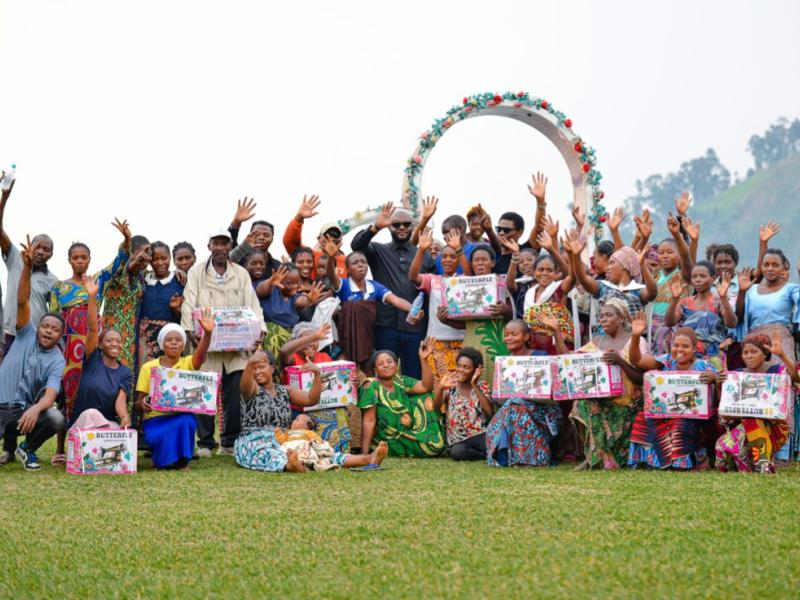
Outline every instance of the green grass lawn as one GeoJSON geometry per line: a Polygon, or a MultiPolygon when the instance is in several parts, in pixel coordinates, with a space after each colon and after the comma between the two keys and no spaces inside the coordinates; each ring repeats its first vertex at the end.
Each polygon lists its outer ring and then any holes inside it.
{"type": "Polygon", "coordinates": [[[47,464],[40,472],[26,473],[17,462],[0,469],[3,552],[1,597],[210,597],[362,597],[391,594],[397,597],[608,597],[797,597],[800,580],[800,469],[793,467],[770,476],[716,473],[628,472],[573,472],[570,466],[541,469],[504,469],[440,460],[387,459],[385,470],[366,473],[263,474],[238,468],[231,457],[216,457],[195,463],[190,473],[153,471],[141,455],[139,474],[131,476],[71,476],[47,464]]]}

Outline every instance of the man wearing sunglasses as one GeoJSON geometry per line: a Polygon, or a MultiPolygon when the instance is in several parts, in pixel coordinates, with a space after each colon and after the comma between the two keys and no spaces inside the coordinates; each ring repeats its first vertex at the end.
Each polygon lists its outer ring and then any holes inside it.
{"type": "MultiPolygon", "coordinates": [[[[374,279],[388,288],[397,296],[413,302],[419,291],[408,277],[409,268],[417,251],[411,240],[414,225],[411,214],[406,210],[396,209],[390,201],[383,206],[374,224],[356,234],[351,244],[352,251],[363,252],[366,256],[374,279]],[[372,241],[375,235],[383,228],[388,228],[391,236],[391,243],[379,243],[372,241]]],[[[404,375],[419,379],[421,372],[418,354],[420,342],[424,339],[428,324],[425,319],[413,326],[406,321],[406,314],[389,305],[378,303],[375,327],[375,349],[393,351],[400,359],[404,375]]],[[[436,273],[436,265],[427,254],[423,263],[422,273],[436,273]]]]}
{"type": "MultiPolygon", "coordinates": [[[[299,248],[303,246],[302,239],[302,233],[304,221],[317,215],[321,202],[318,195],[311,195],[303,198],[295,216],[287,226],[283,238],[284,247],[290,256],[299,248]]],[[[314,266],[316,272],[320,256],[323,255],[322,249],[326,237],[336,242],[340,241],[343,236],[343,232],[338,224],[332,222],[325,224],[320,228],[316,244],[313,248],[314,266]]],[[[340,251],[336,257],[337,263],[336,269],[337,275],[341,278],[347,278],[347,271],[345,263],[345,254],[340,251]]]]}

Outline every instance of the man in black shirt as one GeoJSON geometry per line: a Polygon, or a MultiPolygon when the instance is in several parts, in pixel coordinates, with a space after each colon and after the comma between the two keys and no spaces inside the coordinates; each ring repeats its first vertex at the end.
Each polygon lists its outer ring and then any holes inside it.
{"type": "MultiPolygon", "coordinates": [[[[417,250],[410,241],[413,230],[412,214],[403,209],[397,209],[390,202],[383,206],[377,220],[366,229],[359,232],[350,244],[353,251],[363,252],[366,256],[374,279],[387,287],[398,296],[412,303],[420,291],[408,278],[408,272],[417,250]],[[388,226],[393,240],[389,243],[376,243],[371,240],[380,230],[388,226]]],[[[420,342],[424,339],[427,326],[427,319],[413,326],[406,321],[406,314],[387,304],[378,303],[375,327],[375,349],[380,350],[391,350],[399,357],[403,374],[419,379],[421,375],[418,353],[420,342]]],[[[434,261],[426,254],[423,264],[422,272],[431,273],[437,272],[434,261]]]]}

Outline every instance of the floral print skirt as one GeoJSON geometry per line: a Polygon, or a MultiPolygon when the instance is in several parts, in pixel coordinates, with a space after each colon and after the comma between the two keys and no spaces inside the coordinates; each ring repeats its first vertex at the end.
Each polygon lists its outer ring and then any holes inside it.
{"type": "Polygon", "coordinates": [[[521,399],[511,399],[506,402],[495,415],[486,430],[487,454],[487,461],[490,466],[512,466],[516,465],[537,466],[548,466],[551,461],[551,443],[558,434],[563,417],[558,404],[538,403],[521,399]]]}

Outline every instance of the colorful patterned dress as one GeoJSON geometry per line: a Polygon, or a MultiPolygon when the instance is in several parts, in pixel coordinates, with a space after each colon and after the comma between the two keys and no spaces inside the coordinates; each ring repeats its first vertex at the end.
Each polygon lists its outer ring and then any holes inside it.
{"type": "Polygon", "coordinates": [[[256,394],[248,399],[241,398],[241,431],[234,444],[235,461],[242,467],[265,472],[282,472],[288,462],[287,455],[275,436],[275,428],[289,429],[291,422],[291,413],[288,388],[283,385],[275,384],[275,394],[271,394],[260,385],[256,394]]]}
{"type": "MultiPolygon", "coordinates": [[[[58,313],[64,318],[65,326],[62,341],[66,366],[62,381],[62,389],[65,413],[68,420],[72,419],[72,411],[79,387],[83,366],[85,344],[88,333],[88,295],[83,285],[69,280],[57,282],[50,291],[49,310],[58,313]]],[[[128,254],[124,247],[120,246],[118,253],[113,262],[94,277],[99,287],[97,301],[98,305],[102,302],[105,286],[124,266],[128,258],[128,254]]]]}
{"type": "Polygon", "coordinates": [[[122,346],[119,360],[135,373],[137,372],[137,326],[140,302],[144,291],[144,277],[141,272],[133,274],[128,271],[127,264],[105,284],[103,315],[103,325],[104,329],[113,328],[119,331],[122,337],[122,346]]]}
{"type": "Polygon", "coordinates": [[[180,323],[180,314],[176,315],[169,306],[173,295],[183,295],[184,286],[175,277],[174,272],[162,280],[158,280],[153,273],[149,272],[145,275],[145,285],[140,305],[140,312],[138,322],[138,364],[142,364],[162,355],[157,343],[158,334],[162,327],[170,323],[180,323]]]}
{"type": "Polygon", "coordinates": [[[420,458],[441,456],[445,452],[446,447],[440,413],[434,412],[432,394],[409,395],[409,391],[419,382],[413,378],[397,375],[394,380],[394,390],[390,391],[383,387],[377,379],[369,378],[359,392],[358,406],[363,410],[374,406],[376,410],[376,423],[372,441],[374,447],[381,441],[387,441],[390,456],[422,457],[420,458]]]}

